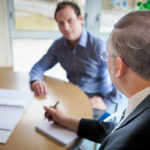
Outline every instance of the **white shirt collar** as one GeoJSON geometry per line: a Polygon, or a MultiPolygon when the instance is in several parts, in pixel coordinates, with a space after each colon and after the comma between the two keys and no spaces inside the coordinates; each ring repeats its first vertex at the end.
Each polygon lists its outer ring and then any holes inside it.
{"type": "Polygon", "coordinates": [[[114,129],[112,132],[119,127],[122,123],[133,110],[150,94],[150,87],[148,87],[146,88],[132,96],[129,100],[128,106],[125,113],[125,116],[114,129]]]}
{"type": "Polygon", "coordinates": [[[125,118],[140,104],[150,93],[150,87],[146,87],[148,88],[144,89],[141,91],[132,96],[129,100],[129,103],[127,109],[125,113],[125,118]]]}

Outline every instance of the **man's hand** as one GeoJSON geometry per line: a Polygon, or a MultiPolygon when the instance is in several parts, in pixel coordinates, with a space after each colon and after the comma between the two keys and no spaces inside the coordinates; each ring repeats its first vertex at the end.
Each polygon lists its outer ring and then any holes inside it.
{"type": "Polygon", "coordinates": [[[105,110],[107,107],[104,102],[102,98],[98,96],[95,96],[91,98],[90,99],[92,106],[92,108],[101,110],[105,110]]]}
{"type": "Polygon", "coordinates": [[[48,89],[45,82],[43,81],[36,81],[31,84],[31,88],[34,92],[36,96],[46,96],[44,95],[48,94],[48,89]]]}
{"type": "Polygon", "coordinates": [[[48,113],[49,115],[49,117],[47,118],[50,122],[51,120],[63,126],[76,132],[77,132],[79,123],[80,121],[80,119],[74,118],[66,114],[57,107],[55,108],[52,107],[54,106],[48,107],[44,106],[45,112],[46,110],[45,114],[48,113]]]}

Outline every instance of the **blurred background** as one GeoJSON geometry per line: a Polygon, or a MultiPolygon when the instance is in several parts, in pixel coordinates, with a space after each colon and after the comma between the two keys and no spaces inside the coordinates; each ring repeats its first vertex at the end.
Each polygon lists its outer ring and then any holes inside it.
{"type": "MultiPolygon", "coordinates": [[[[44,54],[48,49],[52,43],[55,39],[61,36],[61,33],[59,32],[57,24],[54,19],[54,13],[57,3],[62,0],[0,0],[0,42],[1,46],[0,51],[0,66],[12,66],[14,71],[29,72],[34,63],[38,61],[44,54]]],[[[84,16],[84,26],[90,31],[99,34],[106,40],[112,30],[115,23],[125,14],[131,11],[138,9],[136,5],[138,0],[71,0],[79,5],[82,11],[82,15],[84,16]]],[[[47,75],[53,76],[61,79],[66,80],[66,75],[63,69],[62,69],[58,63],[54,68],[46,72],[47,75]]]]}

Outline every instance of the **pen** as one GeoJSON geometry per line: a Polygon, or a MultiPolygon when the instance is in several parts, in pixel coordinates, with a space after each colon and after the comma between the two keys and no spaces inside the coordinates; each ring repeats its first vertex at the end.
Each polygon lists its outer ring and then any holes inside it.
{"type": "Polygon", "coordinates": [[[57,101],[55,105],[54,104],[53,108],[56,108],[59,103],[59,101],[57,101]]]}
{"type": "MultiPolygon", "coordinates": [[[[47,117],[48,119],[51,115],[47,112],[46,111],[44,121],[47,117]]],[[[54,108],[56,108],[59,103],[59,101],[57,101],[53,107],[54,108]]]]}

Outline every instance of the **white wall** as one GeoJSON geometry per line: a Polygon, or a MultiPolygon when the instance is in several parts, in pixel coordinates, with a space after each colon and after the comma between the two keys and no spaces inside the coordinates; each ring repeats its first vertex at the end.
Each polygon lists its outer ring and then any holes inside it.
{"type": "Polygon", "coordinates": [[[0,0],[0,66],[10,66],[12,65],[11,52],[11,47],[9,28],[8,22],[7,5],[7,0],[0,0]]]}

